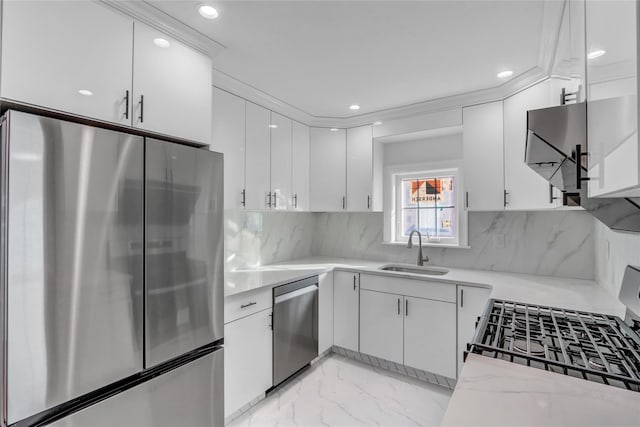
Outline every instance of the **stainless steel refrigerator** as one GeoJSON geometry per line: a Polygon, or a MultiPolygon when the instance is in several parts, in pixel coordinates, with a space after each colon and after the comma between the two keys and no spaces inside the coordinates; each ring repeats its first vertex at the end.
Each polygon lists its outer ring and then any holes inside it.
{"type": "Polygon", "coordinates": [[[0,405],[3,425],[125,426],[200,426],[223,425],[223,283],[222,154],[192,147],[10,110],[1,121],[1,190],[0,331],[2,335],[0,405]]]}

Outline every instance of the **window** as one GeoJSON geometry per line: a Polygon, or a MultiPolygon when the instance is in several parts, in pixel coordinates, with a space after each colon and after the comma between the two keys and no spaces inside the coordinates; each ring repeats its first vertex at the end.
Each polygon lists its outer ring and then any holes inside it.
{"type": "Polygon", "coordinates": [[[400,204],[400,226],[399,235],[407,238],[413,230],[417,230],[428,239],[434,238],[439,239],[455,239],[457,222],[455,176],[439,176],[437,177],[429,177],[407,178],[401,179],[400,204]]]}
{"type": "MultiPolygon", "coordinates": [[[[385,225],[385,241],[391,243],[406,243],[411,231],[418,230],[423,238],[423,244],[443,246],[467,247],[467,212],[460,208],[463,204],[462,178],[457,163],[444,164],[401,166],[388,168],[385,173],[390,197],[385,197],[385,225]]],[[[414,243],[418,243],[417,234],[413,236],[414,243]]]]}

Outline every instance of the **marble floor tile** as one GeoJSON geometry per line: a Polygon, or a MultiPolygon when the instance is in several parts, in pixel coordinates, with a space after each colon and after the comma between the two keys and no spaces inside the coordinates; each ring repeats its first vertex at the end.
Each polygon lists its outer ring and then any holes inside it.
{"type": "Polygon", "coordinates": [[[227,427],[298,426],[439,426],[451,395],[451,390],[362,364],[333,353],[320,361],[299,376],[270,395],[246,413],[231,422],[227,427]]]}

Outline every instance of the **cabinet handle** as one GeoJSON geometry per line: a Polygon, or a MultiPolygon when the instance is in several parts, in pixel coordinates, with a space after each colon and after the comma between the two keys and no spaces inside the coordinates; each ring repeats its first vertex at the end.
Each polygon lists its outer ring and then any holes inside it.
{"type": "Polygon", "coordinates": [[[246,189],[243,189],[241,192],[241,196],[242,196],[241,200],[241,204],[244,208],[246,205],[246,189]]]}
{"type": "Polygon", "coordinates": [[[356,277],[354,274],[353,279],[353,288],[355,292],[356,289],[356,277]]]}
{"type": "Polygon", "coordinates": [[[367,197],[367,209],[370,209],[371,207],[371,197],[369,194],[367,197]]]}
{"type": "Polygon", "coordinates": [[[269,315],[270,319],[271,317],[269,327],[272,331],[273,329],[273,313],[270,313],[269,315]]]}
{"type": "Polygon", "coordinates": [[[408,316],[408,299],[405,299],[405,316],[409,317],[408,316]]]}
{"type": "Polygon", "coordinates": [[[140,104],[140,109],[139,122],[142,123],[143,123],[144,115],[144,95],[141,95],[140,97],[139,106],[140,104]]]}
{"type": "Polygon", "coordinates": [[[469,191],[465,192],[465,206],[468,210],[469,206],[469,192],[467,192],[469,191]]]}
{"type": "Polygon", "coordinates": [[[294,208],[297,209],[298,205],[298,197],[296,193],[293,197],[294,204],[294,208]]]}
{"type": "Polygon", "coordinates": [[[558,197],[554,197],[553,192],[553,188],[554,188],[552,184],[550,182],[549,185],[549,203],[552,204],[554,203],[554,200],[558,199],[558,197]]]}
{"type": "Polygon", "coordinates": [[[243,304],[239,307],[242,309],[252,306],[257,304],[257,302],[250,302],[246,304],[243,304]]]}
{"type": "Polygon", "coordinates": [[[510,193],[505,189],[503,192],[503,205],[506,207],[508,203],[507,200],[507,195],[510,193]]]}
{"type": "Polygon", "coordinates": [[[464,304],[464,291],[462,288],[460,291],[460,307],[463,308],[464,304]]]}
{"type": "Polygon", "coordinates": [[[126,90],[125,93],[124,102],[125,100],[125,107],[124,118],[128,120],[129,118],[129,90],[126,90]]]}
{"type": "Polygon", "coordinates": [[[273,198],[272,207],[275,208],[277,207],[277,194],[275,190],[274,191],[272,194],[273,198]]]}
{"type": "Polygon", "coordinates": [[[581,188],[581,183],[584,181],[588,181],[591,179],[587,177],[582,177],[582,157],[588,155],[588,153],[583,153],[582,151],[581,144],[577,144],[575,147],[574,158],[576,165],[576,187],[579,191],[581,188]]]}
{"type": "Polygon", "coordinates": [[[398,298],[397,303],[398,303],[397,306],[398,315],[400,315],[401,306],[401,302],[400,298],[398,298]]]}
{"type": "Polygon", "coordinates": [[[270,208],[271,206],[271,192],[269,192],[265,194],[265,205],[270,208]]]}
{"type": "Polygon", "coordinates": [[[346,208],[346,198],[344,195],[342,198],[342,209],[345,210],[346,208]]]}

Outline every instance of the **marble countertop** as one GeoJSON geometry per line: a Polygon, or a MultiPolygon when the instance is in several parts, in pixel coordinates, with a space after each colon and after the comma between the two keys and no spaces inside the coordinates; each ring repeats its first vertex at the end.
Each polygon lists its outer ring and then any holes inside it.
{"type": "Polygon", "coordinates": [[[442,426],[635,426],[640,425],[640,393],[597,383],[474,354],[470,354],[465,363],[442,422],[442,426]]]}
{"type": "MultiPolygon", "coordinates": [[[[482,425],[487,426],[563,426],[640,425],[640,394],[610,386],[472,354],[465,363],[443,421],[444,426],[482,425]]],[[[425,276],[407,273],[387,272],[378,269],[387,262],[338,258],[314,257],[226,273],[225,296],[270,287],[337,269],[356,271],[373,274],[400,276],[416,280],[416,287],[426,280],[491,288],[491,298],[509,300],[624,316],[625,307],[612,295],[592,280],[586,280],[453,268],[447,268],[450,272],[441,276],[425,276]]]]}
{"type": "Polygon", "coordinates": [[[519,301],[523,302],[624,316],[625,307],[607,291],[592,280],[574,279],[456,268],[447,268],[450,272],[441,276],[427,276],[415,274],[383,271],[378,268],[390,263],[378,261],[322,257],[312,257],[254,268],[225,273],[225,296],[267,287],[271,287],[336,269],[349,270],[381,275],[400,276],[416,280],[416,285],[425,280],[491,288],[491,298],[519,301]]]}

